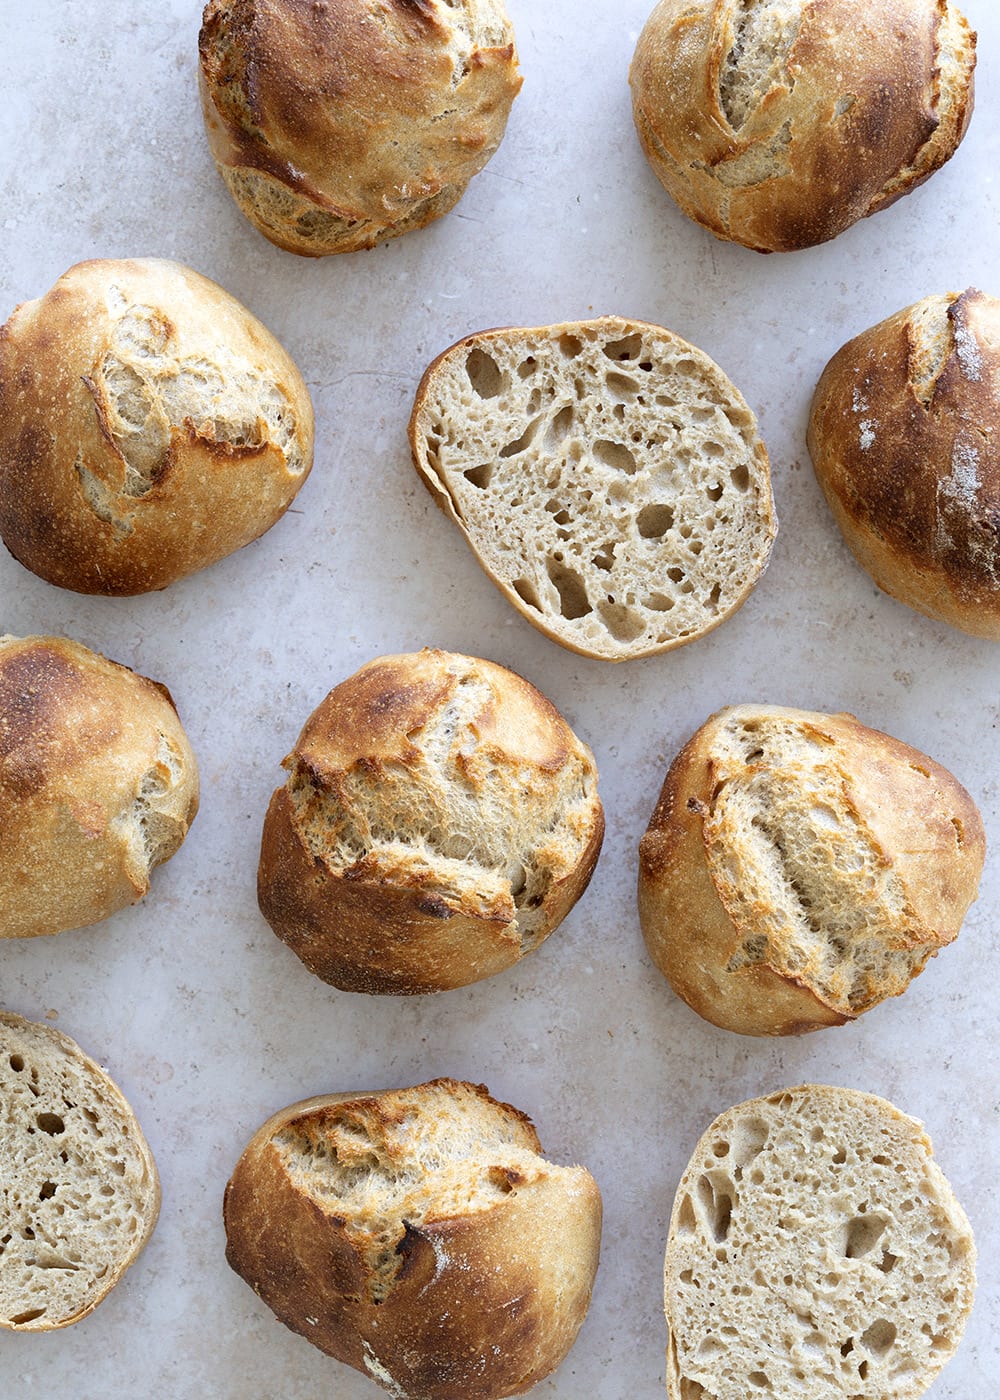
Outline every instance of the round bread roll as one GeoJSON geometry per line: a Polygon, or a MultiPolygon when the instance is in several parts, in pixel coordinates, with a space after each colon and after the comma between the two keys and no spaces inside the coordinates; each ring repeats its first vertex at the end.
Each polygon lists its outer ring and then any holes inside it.
{"type": "Polygon", "coordinates": [[[657,177],[685,213],[719,237],[762,252],[802,249],[824,242],[921,184],[953,154],[964,134],[972,111],[976,37],[951,0],[660,0],[639,38],[631,70],[634,118],[643,149],[657,177]]]}
{"type": "Polygon", "coordinates": [[[161,1193],[155,1163],[132,1110],[108,1075],[63,1032],[0,1010],[0,1093],[4,1127],[0,1142],[0,1325],[12,1331],[41,1332],[71,1325],[91,1313],[136,1260],[155,1229],[161,1193]]]}
{"type": "Polygon", "coordinates": [[[776,1400],[914,1400],[925,1392],[957,1347],[974,1300],[976,1253],[969,1221],[932,1156],[932,1145],[920,1124],[874,1095],[829,1086],[805,1085],[739,1104],[716,1119],[699,1142],[679,1185],[670,1222],[665,1264],[665,1308],[668,1326],[667,1389],[670,1400],[746,1400],[764,1394],[776,1400]]]}
{"type": "Polygon", "coordinates": [[[267,330],[222,288],[179,264],[157,259],[84,262],[70,269],[43,298],[18,306],[0,334],[0,535],[15,558],[47,581],[87,594],[134,595],[163,587],[239,549],[266,531],[285,511],[310,471],[314,422],[308,392],[293,362],[267,330]]]}
{"type": "Polygon", "coordinates": [[[344,990],[388,994],[426,993],[458,987],[505,970],[542,942],[565,917],[589,883],[602,843],[604,824],[593,757],[549,701],[521,677],[488,661],[428,649],[374,660],[333,690],[308,720],[291,754],[284,760],[288,781],[273,794],[264,825],[258,882],[260,908],[273,929],[316,975],[344,990]]]}
{"type": "Polygon", "coordinates": [[[765,570],[777,530],[767,453],[753,413],[737,388],[707,354],[664,327],[615,316],[585,321],[485,331],[466,337],[439,355],[426,370],[416,394],[408,431],[415,467],[442,511],[458,526],[488,576],[522,615],[553,640],[582,655],[612,662],[639,658],[685,645],[717,627],[741,607],[765,570]]]}
{"type": "Polygon", "coordinates": [[[141,899],[149,889],[151,869],[170,858],[181,844],[198,807],[198,775],[194,757],[167,689],[67,639],[46,636],[21,639],[3,635],[0,642],[0,938],[43,936],[92,924],[141,899]]]}
{"type": "Polygon", "coordinates": [[[489,1096],[486,1088],[443,1078],[414,1088],[368,1094],[338,1094],[305,1100],[276,1114],[257,1132],[238,1163],[226,1190],[224,1210],[229,1262],[284,1324],[325,1352],[364,1373],[394,1396],[415,1400],[491,1400],[522,1393],[555,1368],[567,1354],[586,1315],[598,1262],[602,1215],[599,1189],[587,1170],[548,1163],[528,1117],[489,1096]]]}
{"type": "Polygon", "coordinates": [[[825,368],[812,402],[808,441],[817,477],[849,548],[881,589],[916,610],[979,637],[1000,640],[1000,301],[970,288],[962,294],[934,295],[895,315],[845,345],[825,368]]]}
{"type": "Polygon", "coordinates": [[[690,1007],[716,1025],[747,1035],[791,1035],[846,1023],[890,996],[900,995],[933,955],[956,937],[967,909],[976,897],[985,854],[983,825],[972,799],[949,772],[916,750],[843,714],[833,716],[771,706],[745,705],[722,710],[699,729],[673,762],[640,847],[639,914],[651,958],[690,1007]]]}
{"type": "Polygon", "coordinates": [[[520,83],[513,32],[501,0],[278,0],[208,0],[199,41],[202,101],[209,143],[215,163],[237,205],[266,238],[287,251],[312,256],[353,251],[422,227],[450,210],[499,145],[520,83]]]}

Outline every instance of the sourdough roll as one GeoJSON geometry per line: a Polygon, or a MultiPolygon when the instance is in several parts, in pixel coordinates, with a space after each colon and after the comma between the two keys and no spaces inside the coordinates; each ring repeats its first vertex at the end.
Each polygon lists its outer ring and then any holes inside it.
{"type": "Polygon", "coordinates": [[[492,1099],[484,1087],[443,1078],[411,1089],[312,1098],[285,1109],[262,1126],[244,1152],[227,1187],[224,1206],[228,1261],[284,1324],[332,1356],[363,1373],[394,1396],[413,1400],[495,1400],[526,1391],[563,1361],[586,1315],[598,1262],[601,1226],[601,1194],[587,1170],[546,1162],[531,1121],[516,1109],[492,1099]]]}
{"type": "Polygon", "coordinates": [[[425,648],[420,654],[383,657],[370,663],[331,692],[307,722],[285,763],[289,778],[272,796],[264,826],[258,880],[260,908],[273,929],[316,975],[347,991],[399,994],[431,992],[461,986],[506,969],[543,941],[568,913],[589,882],[602,843],[604,824],[593,757],[550,702],[521,677],[487,661],[425,648]]]}
{"type": "Polygon", "coordinates": [[[689,1006],[716,1025],[747,1035],[794,1035],[850,1021],[888,997],[901,994],[930,957],[955,938],[968,907],[976,898],[986,850],[983,824],[971,797],[950,773],[917,750],[861,724],[851,715],[829,715],[772,706],[744,705],[719,711],[695,734],[673,762],[640,847],[639,910],[642,929],[652,959],[689,1006]]]}
{"type": "Polygon", "coordinates": [[[238,207],[267,239],[289,252],[311,256],[353,251],[422,227],[447,212],[497,149],[521,83],[512,29],[502,0],[208,0],[199,39],[202,103],[209,143],[215,163],[238,207]]]}
{"type": "Polygon", "coordinates": [[[765,569],[776,532],[768,459],[754,416],[736,387],[706,354],[666,329],[610,315],[591,321],[480,332],[457,343],[432,362],[418,389],[409,429],[414,466],[444,513],[459,527],[484,570],[512,604],[548,637],[581,654],[613,662],[669,650],[711,631],[740,607],[765,569]]]}
{"type": "Polygon", "coordinates": [[[971,1227],[933,1156],[931,1143],[920,1124],[875,1095],[825,1086],[804,1085],[737,1105],[717,1118],[699,1142],[679,1185],[672,1212],[665,1262],[665,1308],[668,1326],[667,1389],[670,1400],[740,1400],[766,1394],[777,1400],[915,1400],[927,1390],[960,1342],[973,1303],[976,1256],[971,1227]]]}
{"type": "Polygon", "coordinates": [[[762,252],[802,249],[826,241],[921,184],[955,152],[972,113],[976,36],[951,0],[660,0],[640,35],[630,72],[634,119],[643,149],[658,179],[684,212],[717,236],[762,252]]]}
{"type": "Polygon", "coordinates": [[[971,288],[962,293],[930,296],[884,321],[847,343],[829,362],[816,388],[811,411],[808,442],[817,478],[850,550],[882,590],[918,611],[979,637],[1000,640],[1000,300],[971,288]]]}
{"type": "Polygon", "coordinates": [[[10,1012],[0,1011],[0,1092],[4,1125],[0,1146],[0,1326],[15,1331],[38,1332],[64,1327],[83,1319],[103,1300],[144,1248],[156,1224],[161,1196],[155,1163],[132,1110],[108,1075],[67,1036],[49,1025],[32,1023],[10,1012]]]}
{"type": "Polygon", "coordinates": [[[141,899],[148,892],[152,868],[171,858],[183,840],[198,807],[198,773],[194,756],[167,688],[66,639],[51,637],[14,638],[0,637],[0,938],[41,936],[92,924],[141,899]]]}
{"type": "Polygon", "coordinates": [[[230,554],[264,533],[285,512],[308,474],[312,462],[313,420],[308,390],[290,357],[256,318],[217,285],[180,264],[159,259],[94,260],[71,267],[45,296],[17,307],[0,334],[0,534],[13,557],[47,581],[85,594],[132,595],[160,589],[230,554]]]}

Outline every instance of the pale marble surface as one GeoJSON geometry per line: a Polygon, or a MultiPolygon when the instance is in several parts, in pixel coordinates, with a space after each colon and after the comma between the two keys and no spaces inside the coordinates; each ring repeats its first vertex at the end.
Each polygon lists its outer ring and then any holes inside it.
{"type": "Polygon", "coordinates": [[[591,1313],[568,1361],[534,1393],[556,1400],[657,1400],[663,1389],[660,1259],[674,1186],[698,1135],[714,1114],[739,1099],[809,1079],[873,1089],[925,1121],[979,1236],[982,1286],[963,1348],[930,1393],[938,1400],[992,1396],[1000,1372],[997,1191],[1000,1100],[995,1054],[997,860],[961,936],[906,994],[850,1027],[776,1045],[741,1039],[705,1025],[677,1001],[643,954],[634,905],[635,852],[669,759],[686,736],[721,704],[751,699],[850,711],[935,755],[969,786],[998,847],[999,650],[915,615],[880,594],[849,558],[819,497],[803,442],[807,403],[822,364],[847,337],[923,295],[972,283],[1000,293],[1000,14],[992,0],[966,0],[980,34],[979,107],[960,154],[921,191],[811,253],[763,258],[717,242],[680,216],[648,171],[632,131],[625,72],[650,0],[510,0],[526,81],[500,152],[445,221],[373,252],[312,263],[272,249],[239,216],[210,163],[194,90],[199,9],[193,0],[3,0],[7,89],[0,113],[0,305],[5,315],[83,257],[138,254],[177,257],[216,279],[258,313],[296,356],[316,400],[317,466],[292,512],[260,543],[162,594],[130,600],[89,599],[56,590],[0,556],[0,629],[66,633],[170,684],[203,766],[203,808],[186,846],[157,876],[147,902],[94,929],[0,948],[0,997],[19,1013],[56,1022],[108,1065],[139,1114],[161,1166],[165,1198],[158,1232],[137,1267],[89,1320],[60,1334],[0,1337],[2,1395],[216,1397],[232,1400],[364,1400],[380,1392],[280,1327],[224,1262],[220,1206],[225,1180],[246,1139],[270,1111],[308,1093],[411,1083],[445,1073],[478,1080],[531,1114],[552,1157],[589,1165],[607,1201],[604,1256],[591,1313]],[[574,657],[511,612],[410,469],[403,431],[416,381],[431,355],[473,328],[573,318],[609,309],[668,324],[717,357],[758,411],[772,458],[782,528],[769,572],[743,611],[708,638],[677,653],[616,668],[574,657]],[[254,878],[261,819],[282,758],[308,713],[334,683],[377,654],[430,644],[483,654],[521,670],[553,699],[597,752],[609,822],[605,850],[590,891],[560,931],[516,970],[476,987],[433,998],[371,1000],[325,988],[274,938],[255,909],[254,878]]]}

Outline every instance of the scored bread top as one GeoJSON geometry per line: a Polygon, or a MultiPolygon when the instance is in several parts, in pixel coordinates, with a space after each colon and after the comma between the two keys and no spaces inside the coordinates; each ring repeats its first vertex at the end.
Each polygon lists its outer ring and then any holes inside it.
{"type": "Polygon", "coordinates": [[[957,1347],[974,1299],[975,1251],[970,1224],[932,1156],[932,1146],[920,1124],[875,1095],[825,1086],[805,1085],[739,1104],[717,1118],[700,1140],[679,1185],[672,1213],[665,1262],[665,1307],[668,1325],[667,1382],[670,1400],[746,1400],[757,1395],[804,1400],[913,1400],[924,1392],[957,1347]]]}
{"type": "Polygon", "coordinates": [[[601,1218],[600,1192],[588,1171],[546,1162],[531,1121],[516,1109],[492,1099],[483,1087],[443,1078],[411,1089],[323,1096],[295,1104],[275,1115],[256,1133],[233,1173],[224,1201],[228,1260],[286,1325],[398,1396],[416,1400],[493,1400],[526,1390],[562,1360],[585,1316],[597,1263],[601,1218]]]}
{"type": "Polygon", "coordinates": [[[167,689],[69,639],[54,637],[19,638],[0,635],[0,929],[0,938],[38,936],[90,925],[141,899],[149,890],[151,870],[177,852],[198,809],[199,787],[196,760],[167,689]]]}
{"type": "Polygon", "coordinates": [[[953,154],[964,134],[972,112],[975,35],[951,0],[666,0],[660,0],[640,35],[630,73],[635,124],[643,149],[657,177],[685,213],[717,236],[763,252],[795,250],[819,244],[888,205],[925,180],[953,154]]]}
{"type": "Polygon", "coordinates": [[[811,408],[808,442],[818,481],[853,554],[881,588],[912,608],[978,636],[1000,641],[1000,325],[1000,299],[969,287],[961,294],[932,295],[886,319],[848,342],[831,358],[818,383],[811,408]]]}
{"type": "Polygon", "coordinates": [[[616,661],[669,650],[711,630],[741,606],[765,567],[777,527],[771,494],[768,457],[753,414],[735,387],[707,355],[663,327],[617,317],[530,329],[511,328],[482,332],[460,341],[432,362],[418,389],[409,429],[415,466],[442,509],[462,530],[483,568],[518,610],[548,636],[583,655],[616,661]]]}
{"type": "Polygon", "coordinates": [[[723,710],[702,726],[673,761],[640,849],[639,909],[643,932],[652,957],[679,995],[709,1021],[744,1034],[796,1034],[851,1020],[888,997],[900,994],[936,952],[955,938],[979,885],[985,851],[983,824],[972,798],[948,771],[920,752],[845,715],[831,716],[777,706],[745,705],[723,710]]]}
{"type": "Polygon", "coordinates": [[[353,251],[418,228],[450,209],[499,145],[513,100],[521,87],[513,31],[502,0],[270,0],[208,0],[199,37],[201,93],[208,140],[216,164],[238,206],[269,240],[290,252],[311,256],[353,251]]]}
{"type": "Polygon", "coordinates": [[[0,1146],[0,1327],[21,1331],[42,1331],[74,1324],[93,1310],[138,1256],[156,1225],[160,1195],[155,1163],[132,1111],[111,1079],[69,1037],[52,1028],[0,1010],[0,1093],[4,1122],[0,1146]]]}

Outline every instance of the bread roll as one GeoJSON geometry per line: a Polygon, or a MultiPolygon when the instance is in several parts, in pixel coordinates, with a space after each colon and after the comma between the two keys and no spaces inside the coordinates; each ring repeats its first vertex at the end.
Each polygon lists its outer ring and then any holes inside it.
{"type": "Polygon", "coordinates": [[[846,344],[827,364],[814,396],[809,427],[809,446],[818,480],[852,553],[883,590],[916,610],[979,637],[1000,640],[1000,301],[970,288],[963,293],[931,296],[895,315],[846,344]]]}
{"type": "Polygon", "coordinates": [[[15,1331],[39,1332],[67,1326],[84,1318],[103,1300],[144,1248],[156,1224],[161,1196],[155,1163],[132,1110],[108,1075],[69,1038],[49,1025],[34,1023],[0,1010],[0,1093],[4,1125],[0,1148],[0,1326],[15,1331]]]}
{"type": "Polygon", "coordinates": [[[434,650],[374,660],[333,690],[310,718],[285,763],[289,779],[271,798],[264,828],[258,882],[260,908],[273,929],[316,975],[348,991],[401,994],[431,992],[462,986],[508,968],[545,939],[568,913],[589,882],[602,843],[604,824],[593,757],[547,699],[520,677],[490,662],[434,650]]]}
{"type": "Polygon", "coordinates": [[[408,1089],[361,1095],[338,1094],[306,1100],[276,1114],[257,1132],[234,1170],[225,1195],[227,1259],[284,1324],[329,1354],[367,1375],[392,1395],[410,1400],[494,1400],[524,1392],[561,1363],[586,1316],[598,1260],[601,1225],[601,1193],[584,1168],[555,1166],[544,1159],[532,1122],[514,1108],[491,1099],[484,1087],[443,1079],[408,1089]]]}
{"type": "Polygon", "coordinates": [[[510,328],[471,335],[440,355],[424,373],[408,429],[416,468],[441,509],[461,530],[483,568],[511,603],[545,635],[580,654],[614,662],[670,650],[713,630],[743,604],[766,566],[776,530],[767,454],[753,414],[736,388],[707,355],[664,328],[615,316],[532,329],[510,328]]]}
{"type": "Polygon", "coordinates": [[[155,259],[83,262],[70,269],[43,298],[18,306],[0,334],[0,534],[14,558],[50,582],[85,594],[133,595],[163,587],[237,550],[266,531],[285,511],[310,471],[314,423],[308,393],[295,365],[270,333],[242,306],[215,284],[179,264],[155,259]]]}
{"type": "Polygon", "coordinates": [[[930,957],[954,939],[977,891],[986,849],[982,821],[970,796],[948,771],[911,747],[862,725],[850,715],[827,715],[771,706],[745,705],[719,711],[694,735],[672,764],[640,849],[639,913],[650,956],[677,992],[697,1013],[719,1026],[748,1035],[798,1034],[850,1021],[888,997],[901,994],[930,957]]]}
{"type": "Polygon", "coordinates": [[[148,892],[152,868],[171,857],[182,843],[198,806],[198,775],[194,757],[167,689],[65,638],[43,637],[18,638],[0,635],[0,914],[0,938],[41,936],[92,924],[141,899],[148,892]]]}
{"type": "Polygon", "coordinates": [[[265,237],[287,251],[312,256],[353,251],[422,227],[447,212],[499,146],[513,100],[521,85],[513,34],[502,0],[326,0],[320,5],[294,0],[208,0],[199,41],[202,101],[209,143],[216,165],[239,208],[265,237]]]}
{"type": "Polygon", "coordinates": [[[801,249],[826,241],[921,184],[955,152],[972,112],[976,37],[951,0],[660,0],[640,36],[631,70],[634,119],[643,149],[657,177],[685,213],[719,237],[764,252],[801,249]]]}
{"type": "Polygon", "coordinates": [[[973,1303],[976,1252],[969,1223],[932,1155],[932,1146],[921,1125],[881,1098],[847,1089],[805,1085],[737,1105],[716,1119],[699,1142],[679,1186],[671,1217],[665,1264],[665,1306],[668,1326],[667,1389],[670,1400],[746,1400],[765,1394],[778,1400],[913,1400],[923,1394],[957,1347],[973,1303]]]}

